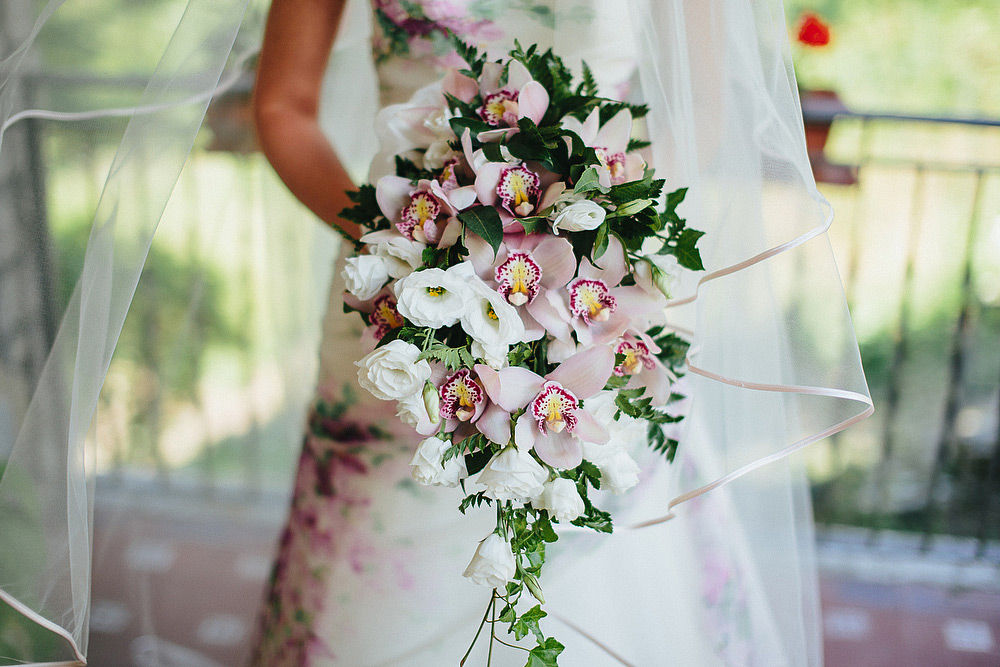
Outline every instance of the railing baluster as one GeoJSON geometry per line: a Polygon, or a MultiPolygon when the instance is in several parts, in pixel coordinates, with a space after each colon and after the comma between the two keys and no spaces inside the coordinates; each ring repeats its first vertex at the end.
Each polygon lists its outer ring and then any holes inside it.
{"type": "MultiPolygon", "coordinates": [[[[926,175],[922,164],[918,164],[915,171],[914,186],[909,220],[907,249],[898,315],[892,335],[894,346],[887,381],[888,388],[883,415],[884,422],[881,457],[875,472],[875,491],[879,498],[878,507],[885,509],[889,506],[889,471],[894,452],[896,441],[894,428],[896,424],[900,405],[902,372],[909,350],[910,307],[912,296],[915,271],[915,259],[919,246],[919,236],[923,206],[924,183],[926,175]]],[[[886,527],[888,517],[881,513],[874,523],[868,540],[871,545],[877,540],[878,531],[886,527]]]]}
{"type": "Polygon", "coordinates": [[[961,305],[952,340],[944,414],[934,456],[934,462],[927,486],[922,550],[929,549],[934,530],[934,520],[942,513],[935,500],[948,458],[955,453],[955,426],[972,323],[975,297],[973,293],[972,277],[974,244],[977,237],[977,225],[983,194],[984,171],[978,169],[962,260],[963,271],[961,287],[961,305]]]}

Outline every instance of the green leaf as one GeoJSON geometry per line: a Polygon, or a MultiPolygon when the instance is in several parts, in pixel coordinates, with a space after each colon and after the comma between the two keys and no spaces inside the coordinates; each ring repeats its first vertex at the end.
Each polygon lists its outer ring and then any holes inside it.
{"type": "MultiPolygon", "coordinates": [[[[536,605],[522,614],[514,620],[511,630],[514,634],[516,639],[520,640],[530,633],[535,635],[539,644],[543,643],[545,638],[539,627],[539,621],[548,614],[541,609],[540,605],[536,605]]],[[[505,620],[501,615],[501,621],[506,622],[511,622],[505,620]]]]}
{"type": "Polygon", "coordinates": [[[684,267],[693,270],[704,270],[704,266],[698,250],[696,244],[704,232],[692,229],[683,229],[672,252],[677,258],[679,264],[684,267]]]}
{"type": "Polygon", "coordinates": [[[488,206],[481,206],[467,210],[458,215],[459,220],[465,225],[466,229],[476,234],[488,242],[493,249],[496,256],[503,239],[503,224],[498,213],[495,208],[488,206]]]}
{"type": "Polygon", "coordinates": [[[529,658],[525,667],[558,667],[557,659],[559,655],[565,648],[560,642],[550,636],[529,652],[529,658]]]}
{"type": "Polygon", "coordinates": [[[656,204],[655,200],[651,199],[637,199],[622,205],[618,207],[614,213],[616,217],[621,217],[633,215],[656,204]]]}
{"type": "Polygon", "coordinates": [[[583,173],[577,182],[574,188],[575,193],[580,194],[596,190],[607,193],[607,189],[600,185],[597,169],[593,167],[588,167],[583,173]]]}
{"type": "Polygon", "coordinates": [[[522,218],[519,220],[524,228],[526,234],[543,233],[547,231],[549,222],[547,217],[537,216],[522,218]]]}
{"type": "Polygon", "coordinates": [[[609,234],[610,224],[606,219],[597,229],[592,253],[592,257],[595,263],[607,250],[609,246],[609,234]]]}
{"type": "Polygon", "coordinates": [[[482,145],[483,155],[491,162],[506,162],[501,150],[500,143],[487,142],[482,145]]]}

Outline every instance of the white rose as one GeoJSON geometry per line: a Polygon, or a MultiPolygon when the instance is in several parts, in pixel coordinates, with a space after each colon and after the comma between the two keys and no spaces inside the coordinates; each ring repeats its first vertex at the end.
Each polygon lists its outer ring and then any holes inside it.
{"type": "Polygon", "coordinates": [[[398,279],[405,277],[422,265],[422,252],[426,248],[425,244],[408,239],[402,236],[398,236],[388,241],[375,244],[372,248],[372,254],[383,259],[388,274],[391,278],[398,279]]]}
{"type": "Polygon", "coordinates": [[[638,483],[640,467],[623,449],[618,449],[609,459],[602,464],[597,464],[601,472],[601,489],[610,489],[616,495],[623,494],[638,483]]]}
{"type": "Polygon", "coordinates": [[[359,367],[358,376],[360,385],[381,400],[398,400],[416,395],[420,396],[423,385],[431,376],[431,368],[426,360],[416,360],[421,351],[414,345],[397,339],[375,350],[354,364],[359,367]]]}
{"type": "Polygon", "coordinates": [[[547,510],[552,517],[563,523],[571,522],[583,514],[585,510],[585,505],[578,491],[576,483],[572,480],[560,477],[546,483],[539,500],[533,503],[536,508],[547,510]]]}
{"type": "Polygon", "coordinates": [[[454,141],[455,137],[450,124],[450,120],[453,116],[444,109],[437,109],[429,114],[425,119],[423,125],[435,135],[439,139],[450,139],[454,141]]]}
{"type": "Polygon", "coordinates": [[[360,255],[360,256],[348,258],[345,263],[345,267],[342,273],[347,291],[362,301],[367,301],[375,296],[389,279],[389,273],[383,258],[371,255],[360,255]]]}
{"type": "Polygon", "coordinates": [[[521,341],[525,334],[523,323],[517,309],[506,301],[496,290],[492,289],[478,277],[473,276],[467,284],[471,297],[461,318],[462,327],[484,351],[488,350],[495,361],[507,355],[507,349],[500,353],[500,349],[521,341]]]}
{"type": "Polygon", "coordinates": [[[443,458],[445,451],[450,447],[451,443],[432,436],[421,442],[411,462],[411,474],[414,480],[425,485],[453,487],[458,486],[461,479],[467,476],[467,470],[463,456],[455,456],[444,462],[443,458]]]}
{"type": "Polygon", "coordinates": [[[458,155],[451,147],[448,139],[439,138],[432,142],[423,155],[425,169],[433,170],[437,170],[442,168],[447,160],[458,155]]]}
{"type": "Polygon", "coordinates": [[[588,199],[584,199],[569,204],[556,213],[552,221],[552,233],[558,235],[560,228],[572,232],[596,229],[604,222],[606,215],[605,209],[595,202],[588,199]]]}
{"type": "Polygon", "coordinates": [[[438,268],[433,268],[415,272],[398,281],[394,288],[399,313],[416,326],[438,328],[455,324],[463,313],[468,297],[468,289],[465,283],[464,271],[454,271],[468,262],[466,262],[444,271],[438,268]]]}
{"type": "Polygon", "coordinates": [[[510,500],[524,502],[532,501],[540,495],[544,489],[543,485],[548,476],[547,471],[531,456],[530,452],[520,450],[515,447],[507,447],[493,458],[479,475],[477,482],[486,487],[486,496],[501,501],[510,500]]]}
{"type": "Polygon", "coordinates": [[[667,298],[671,298],[673,289],[680,275],[681,268],[675,255],[649,255],[634,264],[637,284],[648,292],[659,291],[667,298]]]}
{"type": "Polygon", "coordinates": [[[463,574],[475,583],[493,588],[502,588],[513,578],[516,570],[516,562],[509,543],[501,537],[495,533],[490,533],[479,545],[472,560],[463,574]]]}

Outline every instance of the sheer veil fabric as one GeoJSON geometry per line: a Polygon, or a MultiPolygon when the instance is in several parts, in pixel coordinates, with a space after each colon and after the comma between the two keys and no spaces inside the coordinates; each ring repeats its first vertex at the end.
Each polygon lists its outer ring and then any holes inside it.
{"type": "MultiPolygon", "coordinates": [[[[741,585],[736,598],[745,609],[757,646],[745,655],[735,639],[711,661],[701,654],[694,627],[658,628],[635,623],[635,641],[648,645],[644,665],[670,654],[670,664],[821,665],[809,502],[802,471],[791,453],[866,417],[872,410],[842,289],[826,235],[833,213],[811,180],[781,0],[628,0],[607,20],[609,2],[554,1],[554,50],[571,64],[631,58],[637,67],[633,96],[648,104],[653,166],[670,187],[689,187],[683,212],[691,225],[706,232],[702,253],[708,271],[677,288],[667,319],[692,337],[686,393],[691,397],[678,462],[668,469],[651,467],[643,492],[623,501],[616,515],[616,540],[611,547],[595,547],[552,577],[552,614],[581,635],[593,636],[603,621],[598,607],[584,624],[561,612],[590,600],[571,583],[575,571],[613,571],[618,554],[641,554],[656,579],[631,582],[629,572],[594,583],[595,596],[643,590],[667,600],[673,581],[706,563],[663,561],[665,538],[724,543],[741,585]],[[582,39],[580,22],[561,22],[559,7],[589,5],[596,18],[582,39]]],[[[107,96],[54,95],[59,80],[40,76],[48,65],[39,54],[53,15],[78,10],[75,0],[9,0],[0,10],[0,170],[7,206],[20,130],[28,123],[90,122],[121,137],[98,200],[82,269],[37,378],[14,422],[13,435],[0,434],[0,602],[29,624],[61,637],[58,650],[1,657],[28,664],[85,664],[88,633],[95,436],[94,417],[102,385],[149,248],[213,95],[232,84],[259,42],[266,3],[246,0],[188,0],[175,3],[174,21],[162,37],[162,53],[145,72],[131,72],[145,82],[141,97],[108,102],[107,96]],[[157,155],[157,179],[144,178],[144,155],[157,155]]],[[[331,139],[359,178],[375,151],[375,135],[355,120],[373,118],[378,101],[371,61],[370,9],[366,2],[351,0],[328,71],[328,102],[322,111],[331,139]]],[[[328,263],[315,272],[329,276],[328,263]]]]}

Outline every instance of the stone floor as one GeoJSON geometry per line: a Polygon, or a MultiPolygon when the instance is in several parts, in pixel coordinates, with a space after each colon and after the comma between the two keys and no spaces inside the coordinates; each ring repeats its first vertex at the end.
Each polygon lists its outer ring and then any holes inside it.
{"type": "MultiPolygon", "coordinates": [[[[165,512],[123,505],[99,506],[96,513],[96,556],[90,650],[91,664],[100,667],[237,667],[252,634],[253,618],[269,568],[274,533],[282,518],[274,503],[260,503],[256,509],[234,503],[223,520],[200,521],[197,502],[165,512]],[[144,605],[143,598],[155,591],[156,606],[144,605]],[[106,532],[112,524],[117,532],[106,532]]],[[[1000,667],[1000,564],[992,560],[969,566],[970,561],[867,544],[849,531],[822,535],[820,556],[826,663],[828,667],[1000,667]]]]}

